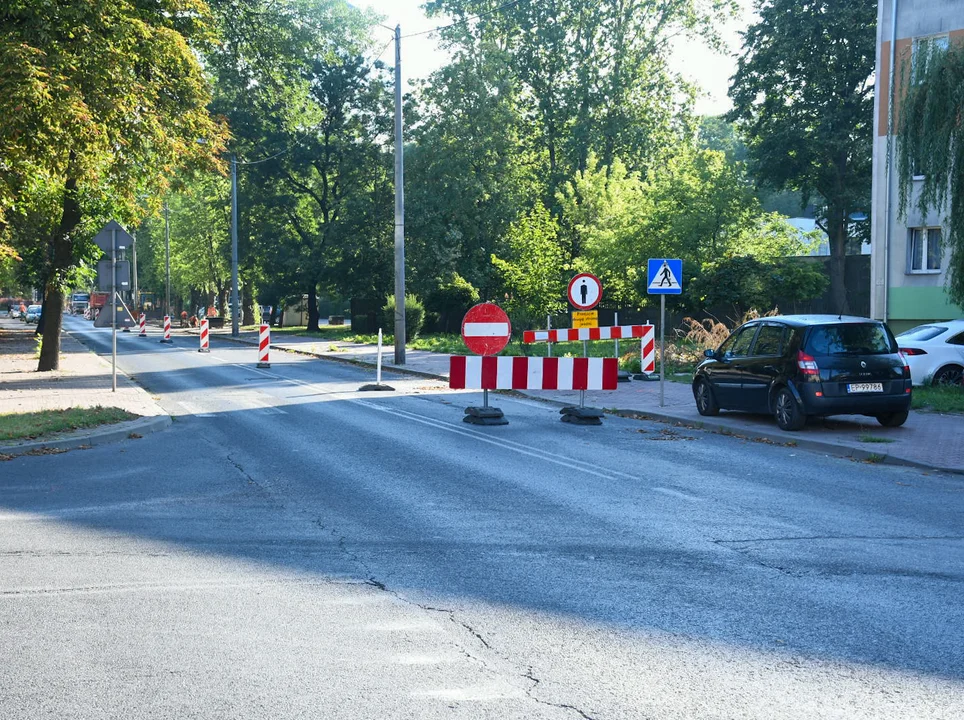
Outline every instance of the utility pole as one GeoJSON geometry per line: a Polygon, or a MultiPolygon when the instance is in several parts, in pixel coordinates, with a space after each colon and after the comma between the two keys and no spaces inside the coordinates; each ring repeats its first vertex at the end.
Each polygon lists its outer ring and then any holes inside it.
{"type": "Polygon", "coordinates": [[[131,245],[133,273],[132,294],[132,302],[134,319],[137,320],[137,311],[139,304],[138,284],[136,232],[132,232],[133,239],[131,245]]]}
{"type": "Polygon", "coordinates": [[[238,280],[238,218],[237,161],[236,154],[231,154],[231,240],[232,246],[231,250],[232,264],[232,337],[239,337],[239,322],[240,316],[238,280]]]}
{"type": "Polygon", "coordinates": [[[395,326],[394,331],[395,345],[394,360],[396,365],[405,365],[405,339],[406,322],[405,299],[405,259],[404,236],[404,158],[402,110],[401,45],[401,32],[400,24],[395,26],[395,203],[394,241],[395,245],[395,326]]]}
{"type": "Polygon", "coordinates": [[[171,316],[170,283],[170,239],[169,216],[169,208],[166,201],[164,205],[165,225],[165,239],[166,261],[166,286],[165,309],[165,315],[171,316]]]}

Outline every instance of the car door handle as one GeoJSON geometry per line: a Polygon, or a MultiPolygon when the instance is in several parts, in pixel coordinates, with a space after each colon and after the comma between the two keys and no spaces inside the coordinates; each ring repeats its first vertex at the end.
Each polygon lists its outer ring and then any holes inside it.
{"type": "Polygon", "coordinates": [[[772,365],[765,365],[763,369],[768,372],[778,373],[778,368],[772,365]]]}

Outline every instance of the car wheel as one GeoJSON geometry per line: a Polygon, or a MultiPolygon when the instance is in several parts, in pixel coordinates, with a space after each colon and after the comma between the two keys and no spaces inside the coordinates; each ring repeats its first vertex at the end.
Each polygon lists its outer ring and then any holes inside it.
{"type": "Polygon", "coordinates": [[[697,384],[694,390],[694,393],[697,409],[700,415],[705,416],[714,416],[719,414],[719,407],[713,395],[712,389],[709,383],[705,379],[701,379],[697,384]]]}
{"type": "Polygon", "coordinates": [[[957,365],[948,365],[938,370],[933,377],[933,385],[953,385],[958,386],[962,385],[962,377],[964,377],[964,368],[957,365]]]}
{"type": "Polygon", "coordinates": [[[904,411],[900,412],[888,413],[875,416],[877,420],[883,427],[898,427],[903,425],[907,420],[909,415],[908,411],[904,411]]]}
{"type": "Polygon", "coordinates": [[[793,431],[800,430],[805,425],[806,417],[789,388],[783,387],[778,390],[774,403],[774,416],[778,425],[782,430],[789,431],[793,431]]]}

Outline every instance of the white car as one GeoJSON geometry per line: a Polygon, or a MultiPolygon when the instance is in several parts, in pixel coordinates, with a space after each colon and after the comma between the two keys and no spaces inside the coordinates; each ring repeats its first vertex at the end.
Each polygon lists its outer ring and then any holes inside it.
{"type": "Polygon", "coordinates": [[[964,319],[920,325],[896,336],[900,351],[910,367],[913,385],[921,385],[927,383],[947,385],[961,385],[964,374],[964,319]]]}

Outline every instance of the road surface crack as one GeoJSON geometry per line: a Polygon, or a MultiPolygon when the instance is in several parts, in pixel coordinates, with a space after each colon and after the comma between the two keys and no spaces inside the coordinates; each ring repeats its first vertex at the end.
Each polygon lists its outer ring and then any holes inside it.
{"type": "Polygon", "coordinates": [[[585,720],[595,720],[595,718],[579,708],[570,704],[560,703],[555,703],[537,698],[534,694],[537,688],[541,684],[541,680],[534,675],[534,668],[530,666],[523,677],[529,681],[531,685],[526,694],[532,700],[539,704],[551,707],[568,710],[576,713],[585,720]]]}

